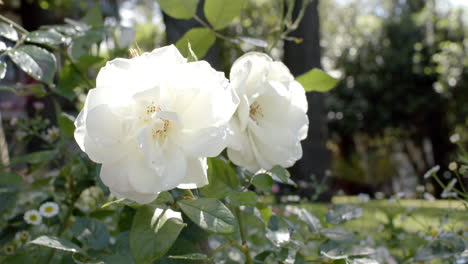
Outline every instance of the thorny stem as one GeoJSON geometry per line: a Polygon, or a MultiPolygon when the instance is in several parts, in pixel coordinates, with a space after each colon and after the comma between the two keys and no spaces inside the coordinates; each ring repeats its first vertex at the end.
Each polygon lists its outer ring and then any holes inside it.
{"type": "Polygon", "coordinates": [[[203,26],[210,30],[211,31],[218,37],[225,40],[232,42],[238,42],[238,40],[236,39],[230,38],[223,35],[218,32],[210,25],[204,21],[198,16],[195,14],[193,18],[203,26]]]}
{"type": "MultiPolygon", "coordinates": [[[[447,187],[439,178],[436,174],[433,174],[433,176],[437,183],[444,189],[448,188],[447,187]]],[[[468,195],[462,192],[455,188],[453,188],[454,191],[461,196],[465,198],[463,199],[468,199],[468,195]]]]}
{"type": "Polygon", "coordinates": [[[6,23],[11,25],[12,26],[17,30],[21,32],[23,34],[28,34],[29,32],[21,26],[19,25],[15,22],[2,15],[0,15],[0,21],[2,21],[6,23]]]}
{"type": "Polygon", "coordinates": [[[236,217],[238,221],[239,227],[240,236],[241,236],[242,245],[240,249],[244,254],[246,258],[246,263],[249,264],[253,264],[252,257],[251,257],[249,249],[247,243],[245,228],[243,220],[241,214],[240,210],[237,206],[235,209],[235,211],[236,217]]]}
{"type": "MultiPolygon", "coordinates": [[[[274,41],[267,50],[268,53],[272,52],[271,51],[277,44],[281,39],[288,40],[293,40],[296,38],[289,38],[288,35],[292,32],[296,30],[302,20],[303,17],[305,13],[305,11],[307,7],[312,1],[303,1],[302,4],[301,8],[296,18],[292,24],[288,21],[286,20],[291,19],[292,21],[292,12],[294,8],[294,3],[290,6],[288,6],[288,13],[285,18],[282,18],[280,24],[280,31],[283,31],[274,41]],[[283,30],[284,27],[286,27],[284,31],[283,30]]],[[[284,9],[284,1],[283,4],[282,9],[284,9]]]]}

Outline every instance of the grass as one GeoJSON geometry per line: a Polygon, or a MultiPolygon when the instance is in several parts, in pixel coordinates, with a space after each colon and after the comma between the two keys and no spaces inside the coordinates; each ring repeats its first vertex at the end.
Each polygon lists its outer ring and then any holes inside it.
{"type": "MultiPolygon", "coordinates": [[[[366,203],[360,203],[356,197],[348,196],[342,196],[338,197],[333,197],[332,204],[353,204],[363,208],[363,215],[361,218],[347,222],[344,226],[352,229],[377,234],[384,224],[388,224],[392,222],[395,228],[401,228],[405,231],[410,232],[437,230],[442,225],[446,231],[452,231],[463,228],[468,231],[468,226],[467,222],[468,216],[468,211],[461,201],[442,200],[430,202],[430,201],[414,199],[406,199],[395,202],[390,202],[386,200],[372,200],[366,203]]],[[[331,204],[315,203],[301,203],[302,207],[312,212],[320,218],[323,219],[331,204]]]]}

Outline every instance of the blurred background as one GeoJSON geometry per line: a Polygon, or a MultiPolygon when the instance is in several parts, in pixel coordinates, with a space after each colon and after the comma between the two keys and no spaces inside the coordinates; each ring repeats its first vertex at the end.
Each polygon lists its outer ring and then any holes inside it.
{"type": "MultiPolygon", "coordinates": [[[[227,38],[218,38],[205,57],[215,68],[228,74],[233,61],[243,53],[255,50],[267,52],[276,59],[284,61],[294,75],[298,76],[314,67],[321,68],[340,80],[338,86],[327,94],[308,93],[310,126],[308,138],[303,142],[304,156],[290,171],[293,178],[298,184],[298,188],[276,185],[274,192],[298,195],[314,200],[326,200],[334,195],[366,193],[373,197],[398,193],[408,198],[416,198],[420,189],[438,196],[442,191],[438,184],[424,180],[424,174],[438,164],[442,181],[448,182],[456,168],[456,144],[468,146],[468,0],[313,0],[302,14],[300,7],[303,0],[296,0],[296,7],[289,16],[302,18],[288,37],[282,39],[278,37],[278,17],[285,12],[283,1],[246,0],[242,15],[221,32],[225,36],[242,36],[240,43],[227,38]]],[[[0,13],[31,31],[45,25],[63,24],[65,18],[80,19],[91,8],[98,7],[109,30],[86,38],[74,45],[73,53],[90,52],[102,59],[87,62],[98,70],[106,60],[117,56],[128,57],[128,49],[132,47],[146,51],[175,42],[189,29],[201,25],[195,20],[177,20],[164,15],[155,0],[103,0],[99,1],[67,0],[0,0],[0,13]]],[[[0,91],[0,108],[4,124],[31,114],[39,107],[45,108],[44,115],[53,115],[53,107],[47,97],[18,97],[8,91],[0,91]]],[[[8,90],[14,85],[19,88],[35,82],[8,61],[9,70],[0,84],[0,90],[8,90]]],[[[62,72],[58,77],[58,91],[67,96],[66,90],[77,88],[77,82],[61,76],[71,74],[63,64],[62,72]]],[[[8,126],[6,133],[17,139],[21,137],[14,126],[8,126]]],[[[468,175],[464,172],[460,184],[466,185],[468,175]]],[[[15,44],[2,39],[7,46],[15,44]]],[[[33,141],[27,148],[34,148],[33,141]]],[[[67,110],[67,101],[62,106],[67,110]]]]}

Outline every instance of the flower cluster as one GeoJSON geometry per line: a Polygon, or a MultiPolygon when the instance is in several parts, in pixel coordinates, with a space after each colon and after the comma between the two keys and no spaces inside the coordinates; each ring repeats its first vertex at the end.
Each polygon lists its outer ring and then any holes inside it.
{"type": "Polygon", "coordinates": [[[34,209],[26,211],[23,217],[26,222],[27,223],[33,225],[40,225],[42,222],[42,217],[49,218],[56,216],[59,212],[59,207],[57,203],[53,202],[45,202],[40,206],[39,211],[34,209]]]}
{"type": "Polygon", "coordinates": [[[229,159],[253,172],[278,165],[289,167],[302,156],[300,141],[306,137],[308,128],[307,105],[304,89],[293,77],[284,64],[274,61],[265,54],[249,53],[238,59],[232,67],[229,83],[223,73],[215,71],[206,61],[188,62],[172,44],[130,59],[116,59],[109,62],[99,72],[95,88],[88,93],[84,107],[76,119],[75,138],[80,148],[94,161],[102,164],[100,177],[115,196],[128,198],[141,203],[149,203],[162,191],[178,188],[197,188],[207,184],[207,157],[216,157],[227,147],[229,159]]]}

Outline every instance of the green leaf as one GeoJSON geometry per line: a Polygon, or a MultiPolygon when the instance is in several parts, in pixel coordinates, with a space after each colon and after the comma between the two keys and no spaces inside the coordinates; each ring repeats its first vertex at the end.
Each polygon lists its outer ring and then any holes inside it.
{"type": "Polygon", "coordinates": [[[357,245],[353,243],[346,243],[330,240],[320,246],[320,253],[328,258],[333,259],[346,259],[352,256],[362,256],[374,254],[375,250],[369,247],[357,245]]]}
{"type": "Polygon", "coordinates": [[[270,250],[265,250],[267,251],[264,251],[256,255],[253,260],[255,264],[256,263],[265,263],[265,261],[267,258],[269,256],[274,253],[274,252],[270,250]]]}
{"type": "Polygon", "coordinates": [[[176,240],[185,225],[182,221],[180,215],[168,209],[164,211],[161,209],[146,205],[139,208],[134,217],[130,233],[130,249],[133,257],[136,263],[151,263],[156,259],[162,257],[171,247],[176,240]]]}
{"type": "Polygon", "coordinates": [[[210,24],[217,30],[221,29],[227,26],[235,17],[239,16],[241,11],[244,4],[244,0],[206,0],[204,6],[204,12],[205,16],[210,24]]]}
{"type": "Polygon", "coordinates": [[[57,32],[51,29],[49,30],[39,30],[31,32],[27,35],[26,40],[28,42],[40,44],[53,45],[57,45],[62,43],[66,40],[64,36],[57,32]]]}
{"type": "Polygon", "coordinates": [[[274,181],[271,176],[265,173],[261,173],[254,176],[252,183],[256,188],[264,192],[271,192],[271,188],[274,183],[274,181]]]}
{"type": "Polygon", "coordinates": [[[295,79],[304,87],[305,91],[310,92],[308,91],[326,92],[330,90],[335,87],[338,82],[338,80],[330,76],[324,72],[315,68],[295,79]]]}
{"type": "Polygon", "coordinates": [[[189,19],[193,17],[195,15],[197,7],[199,0],[158,0],[158,2],[162,10],[167,14],[172,17],[179,19],[189,19]]]}
{"type": "Polygon", "coordinates": [[[207,255],[199,253],[193,253],[189,254],[174,256],[170,256],[167,258],[175,259],[192,260],[197,260],[208,261],[210,260],[207,255]]]}
{"type": "Polygon", "coordinates": [[[6,74],[7,64],[5,62],[1,61],[0,62],[0,80],[4,78],[6,74]]]}
{"type": "Polygon", "coordinates": [[[379,262],[375,260],[367,258],[357,258],[353,259],[349,259],[348,262],[350,264],[379,264],[379,262]]]}
{"type": "Polygon", "coordinates": [[[231,233],[234,231],[235,224],[236,222],[235,218],[229,209],[220,201],[216,199],[212,198],[202,198],[195,200],[184,200],[178,201],[178,204],[182,210],[191,220],[202,228],[211,232],[224,234],[231,233]]]}
{"type": "Polygon", "coordinates": [[[33,257],[26,253],[19,253],[21,254],[15,253],[15,255],[9,256],[3,259],[2,258],[2,263],[15,264],[34,263],[34,261],[33,257]]]}
{"type": "Polygon", "coordinates": [[[303,208],[302,208],[300,209],[299,210],[299,215],[298,213],[299,218],[307,224],[309,231],[314,233],[318,233],[322,228],[320,221],[317,217],[303,208]]]}
{"type": "Polygon", "coordinates": [[[170,205],[174,203],[174,200],[170,192],[166,191],[159,193],[157,197],[152,203],[152,204],[159,205],[170,205]]]}
{"type": "Polygon", "coordinates": [[[258,210],[263,221],[265,225],[266,226],[267,226],[269,222],[272,215],[272,210],[265,204],[261,203],[257,203],[256,207],[258,210]]]}
{"type": "Polygon", "coordinates": [[[428,245],[419,250],[414,257],[414,261],[418,262],[422,262],[429,261],[433,259],[440,258],[442,259],[451,257],[457,254],[462,253],[465,249],[465,245],[463,239],[455,234],[450,233],[443,234],[428,245]]]}
{"type": "Polygon", "coordinates": [[[243,192],[231,191],[233,192],[229,193],[228,198],[231,204],[235,206],[242,206],[240,205],[252,207],[256,204],[258,197],[256,193],[252,191],[247,191],[243,192]]]}
{"type": "Polygon", "coordinates": [[[53,54],[46,50],[37,46],[31,45],[23,45],[19,47],[8,52],[9,56],[14,63],[25,72],[32,77],[37,80],[45,83],[49,85],[53,85],[53,79],[57,68],[56,64],[56,60],[53,54]]]}
{"type": "Polygon", "coordinates": [[[224,198],[239,185],[239,181],[235,171],[229,164],[221,159],[217,158],[208,158],[208,176],[209,184],[206,186],[200,189],[203,195],[210,197],[221,199],[224,198]]]}
{"type": "Polygon", "coordinates": [[[190,57],[190,52],[188,48],[188,42],[190,45],[197,58],[203,58],[209,49],[214,43],[216,39],[215,34],[210,30],[206,28],[193,28],[188,31],[177,41],[176,46],[181,53],[185,57],[190,57]]]}
{"type": "Polygon", "coordinates": [[[5,23],[1,23],[0,21],[0,36],[1,36],[13,41],[17,41],[18,39],[18,35],[16,31],[11,25],[5,23]]]}
{"type": "Polygon", "coordinates": [[[332,209],[328,211],[325,218],[327,222],[331,223],[332,224],[339,224],[352,219],[358,218],[362,216],[362,208],[357,207],[352,205],[335,205],[332,209]]]}
{"type": "Polygon", "coordinates": [[[76,93],[74,91],[75,88],[81,84],[81,78],[79,77],[79,73],[76,71],[77,70],[70,65],[72,64],[65,64],[61,71],[60,72],[57,85],[53,88],[54,92],[66,98],[71,101],[72,100],[76,97],[76,93]]]}
{"type": "Polygon", "coordinates": [[[334,227],[321,229],[320,232],[321,235],[329,239],[336,241],[348,241],[354,239],[355,237],[352,233],[347,231],[343,228],[340,226],[336,226],[334,227]]]}
{"type": "Polygon", "coordinates": [[[69,48],[71,58],[75,61],[79,61],[82,56],[86,56],[89,55],[91,46],[96,43],[101,41],[105,35],[105,32],[101,30],[95,29],[91,30],[89,30],[83,35],[79,37],[73,39],[73,41],[70,50],[69,48]]]}
{"type": "Polygon", "coordinates": [[[103,261],[105,262],[103,263],[122,264],[132,264],[134,263],[133,259],[131,255],[129,244],[129,233],[128,231],[119,234],[116,239],[115,245],[112,247],[113,254],[103,254],[99,255],[99,259],[103,261]]]}
{"type": "Polygon", "coordinates": [[[86,255],[86,254],[80,247],[75,244],[71,242],[57,237],[51,236],[41,236],[30,242],[30,243],[48,247],[70,252],[84,254],[82,255],[86,255]]]}
{"type": "Polygon", "coordinates": [[[8,48],[4,42],[2,41],[0,41],[0,52],[6,51],[8,48]]]}
{"type": "Polygon", "coordinates": [[[5,86],[7,85],[0,85],[0,90],[7,91],[12,93],[18,96],[33,96],[39,98],[45,96],[47,93],[42,84],[38,83],[26,85],[19,83],[11,85],[5,86]]]}
{"type": "Polygon", "coordinates": [[[27,154],[23,156],[17,157],[12,159],[11,162],[13,164],[25,162],[25,163],[36,164],[52,160],[54,159],[57,153],[55,150],[47,150],[45,151],[40,151],[27,154]]]}
{"type": "Polygon", "coordinates": [[[71,230],[75,238],[76,238],[81,242],[91,248],[98,249],[102,249],[106,248],[109,241],[109,234],[107,230],[106,225],[100,221],[94,218],[79,217],[72,226],[71,230]]]}
{"type": "Polygon", "coordinates": [[[273,179],[274,180],[278,182],[295,186],[297,185],[289,178],[291,177],[289,171],[286,169],[280,166],[274,166],[269,172],[273,179]]]}
{"type": "Polygon", "coordinates": [[[22,184],[23,180],[23,177],[20,175],[14,172],[0,172],[0,184],[22,184]]]}
{"type": "Polygon", "coordinates": [[[96,27],[102,25],[104,20],[103,19],[102,13],[99,6],[99,3],[96,3],[93,7],[88,10],[85,15],[81,20],[83,22],[89,25],[96,27]]]}
{"type": "Polygon", "coordinates": [[[57,119],[59,128],[60,128],[60,133],[64,135],[69,138],[73,138],[74,134],[75,127],[74,124],[73,117],[63,112],[60,112],[57,119]]]}

